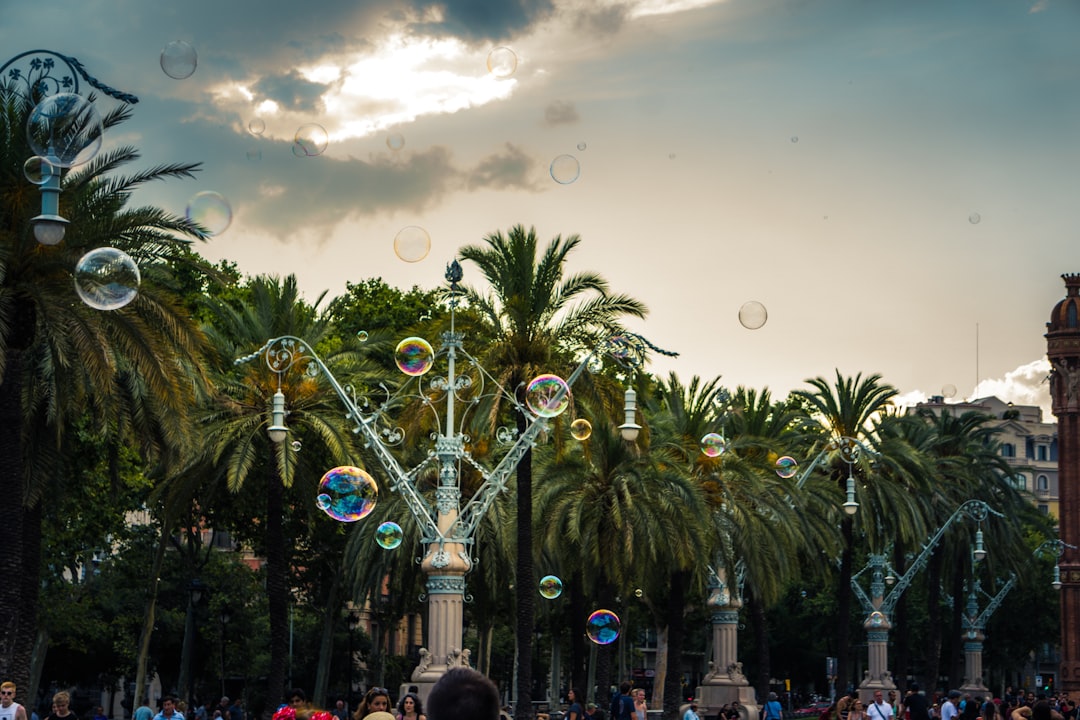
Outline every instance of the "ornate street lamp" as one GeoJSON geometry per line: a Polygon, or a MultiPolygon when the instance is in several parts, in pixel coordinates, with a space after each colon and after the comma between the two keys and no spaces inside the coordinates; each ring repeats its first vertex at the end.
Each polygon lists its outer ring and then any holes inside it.
{"type": "MultiPolygon", "coordinates": [[[[455,313],[462,268],[456,260],[447,266],[446,279],[450,284],[450,329],[441,336],[441,347],[436,353],[426,341],[410,337],[411,359],[399,361],[399,368],[413,379],[378,403],[370,403],[350,385],[342,385],[306,340],[291,336],[272,338],[258,351],[236,360],[238,364],[263,356],[268,367],[281,378],[293,368],[324,377],[346,409],[346,415],[380,466],[392,492],[399,492],[422,533],[421,541],[426,549],[421,565],[427,576],[427,599],[429,603],[429,647],[421,649],[419,666],[413,671],[410,684],[420,686],[422,696],[451,666],[469,666],[469,651],[461,647],[465,575],[476,563],[471,555],[476,529],[497,496],[503,492],[515,469],[554,417],[569,405],[570,389],[587,367],[600,361],[596,354],[604,351],[623,366],[636,367],[643,363],[649,350],[672,356],[633,332],[609,339],[584,359],[566,380],[545,374],[529,384],[523,404],[512,388],[504,388],[462,345],[462,335],[455,330],[455,313]],[[481,464],[466,447],[469,437],[465,430],[469,412],[485,399],[500,400],[527,419],[525,431],[500,426],[495,439],[508,448],[492,469],[481,464]],[[430,410],[438,428],[433,434],[434,447],[418,465],[406,470],[389,448],[404,441],[404,432],[391,423],[390,412],[411,400],[430,410]],[[462,463],[469,466],[484,479],[479,488],[462,506],[459,474],[462,463]],[[423,472],[438,470],[434,504],[420,492],[419,481],[423,472]],[[445,359],[448,374],[426,380],[426,374],[438,359],[445,359]],[[445,411],[441,417],[435,404],[441,395],[445,400],[445,411]],[[467,364],[468,374],[458,374],[457,361],[467,364]],[[458,402],[465,404],[465,411],[458,416],[458,402]]],[[[285,398],[279,387],[271,402],[269,433],[275,443],[287,438],[285,398]]],[[[626,395],[625,422],[619,429],[627,440],[637,437],[636,397],[631,389],[626,395]]]]}

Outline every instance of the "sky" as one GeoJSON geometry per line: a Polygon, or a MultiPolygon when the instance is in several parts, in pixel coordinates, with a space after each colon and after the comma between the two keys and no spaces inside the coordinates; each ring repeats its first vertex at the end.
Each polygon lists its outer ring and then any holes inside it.
{"type": "MultiPolygon", "coordinates": [[[[197,179],[148,185],[135,198],[183,214],[196,192],[217,192],[231,208],[231,223],[198,250],[212,260],[229,259],[247,274],[295,274],[307,298],[342,294],[347,283],[377,277],[402,288],[437,286],[457,249],[518,224],[534,227],[542,241],[577,234],[583,238],[567,270],[601,272],[615,292],[632,294],[649,306],[648,318],[630,326],[679,358],[654,358],[649,370],[769,390],[780,398],[812,377],[879,373],[909,403],[939,394],[956,401],[989,395],[1049,409],[1044,326],[1065,289],[1060,274],[1079,272],[1076,193],[1080,159],[1080,7],[1078,0],[339,0],[273,4],[251,0],[65,0],[51,13],[21,0],[2,0],[0,57],[44,47],[78,59],[98,80],[139,97],[132,119],[107,133],[104,146],[136,144],[142,164],[201,161],[197,179]],[[196,55],[195,72],[177,80],[162,70],[162,50],[186,42],[196,55]],[[426,230],[431,249],[423,259],[395,254],[395,237],[409,226],[426,230]],[[302,144],[294,154],[298,130],[314,125],[326,131],[326,146],[302,144]],[[755,330],[739,322],[746,303],[764,306],[768,320],[755,330]]],[[[481,286],[478,270],[465,263],[465,282],[481,286]]]]}

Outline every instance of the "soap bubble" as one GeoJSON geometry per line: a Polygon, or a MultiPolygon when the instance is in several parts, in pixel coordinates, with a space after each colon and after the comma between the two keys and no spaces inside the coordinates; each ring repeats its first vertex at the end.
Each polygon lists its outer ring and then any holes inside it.
{"type": "Polygon", "coordinates": [[[740,322],[745,328],[753,330],[761,328],[767,322],[767,311],[762,303],[755,301],[748,301],[740,307],[738,316],[740,322]]]}
{"type": "Polygon", "coordinates": [[[297,154],[298,147],[303,156],[317,156],[322,154],[328,146],[329,137],[327,132],[321,125],[314,123],[308,123],[299,127],[294,136],[294,154],[297,154]]]}
{"type": "Polygon", "coordinates": [[[563,590],[563,583],[559,577],[552,575],[548,575],[540,579],[539,587],[539,591],[542,597],[546,599],[551,600],[558,598],[561,594],[563,590]]]}
{"type": "Polygon", "coordinates": [[[634,592],[635,597],[639,598],[643,597],[643,590],[640,588],[636,588],[634,592]]]}
{"type": "Polygon", "coordinates": [[[401,372],[410,376],[421,376],[430,370],[434,362],[434,352],[431,345],[424,339],[417,337],[409,337],[402,340],[395,349],[395,363],[401,372]]]}
{"type": "Polygon", "coordinates": [[[186,216],[189,221],[205,229],[208,234],[212,236],[217,235],[225,231],[231,223],[232,217],[232,211],[229,203],[225,197],[219,193],[212,191],[203,191],[195,194],[188,202],[186,209],[186,216]]]}
{"type": "Polygon", "coordinates": [[[401,545],[403,538],[403,533],[402,528],[396,523],[391,521],[387,521],[380,524],[375,531],[375,538],[378,545],[384,549],[389,550],[395,549],[401,545]]]}
{"type": "Polygon", "coordinates": [[[587,144],[584,142],[579,142],[576,147],[580,151],[585,151],[587,148],[587,144]]]}
{"type": "Polygon", "coordinates": [[[564,154],[556,157],[552,162],[550,166],[550,174],[553,180],[560,184],[569,184],[574,182],[580,177],[580,164],[576,157],[568,154],[564,154]]]}
{"type": "Polygon", "coordinates": [[[586,632],[590,640],[598,645],[607,645],[612,643],[619,637],[621,623],[617,615],[610,610],[600,609],[592,613],[588,618],[586,624],[586,632]]]}
{"type": "Polygon", "coordinates": [[[395,132],[388,135],[386,139],[386,146],[392,151],[400,151],[405,145],[405,137],[400,133],[395,132]]]}
{"type": "Polygon", "coordinates": [[[630,354],[630,342],[625,336],[614,336],[608,340],[607,347],[611,357],[617,360],[624,360],[629,358],[630,354]]]}
{"type": "Polygon", "coordinates": [[[981,220],[981,216],[978,212],[974,212],[969,215],[969,222],[972,224],[978,224],[981,220]]]}
{"type": "Polygon", "coordinates": [[[705,435],[701,438],[700,444],[702,452],[707,456],[711,458],[719,457],[727,450],[726,442],[722,435],[712,432],[705,435]]]}
{"type": "Polygon", "coordinates": [[[120,309],[136,298],[141,278],[139,268],[133,259],[121,250],[109,247],[103,247],[88,251],[77,263],[73,276],[76,291],[82,301],[91,308],[104,311],[120,309]]]}
{"type": "Polygon", "coordinates": [[[570,431],[573,438],[579,441],[585,441],[591,436],[592,428],[591,424],[587,419],[579,418],[571,422],[570,431]]]}
{"type": "Polygon", "coordinates": [[[351,466],[340,466],[330,470],[323,475],[319,484],[320,493],[316,499],[318,506],[331,518],[344,522],[355,522],[368,516],[377,504],[378,488],[374,479],[362,469],[351,466]]]}
{"type": "Polygon", "coordinates": [[[368,332],[364,330],[359,330],[361,331],[357,331],[356,336],[359,342],[366,342],[369,338],[368,332]]]}
{"type": "Polygon", "coordinates": [[[302,441],[296,440],[291,443],[291,447],[294,452],[299,452],[302,448],[302,441]]]}
{"type": "Polygon", "coordinates": [[[946,398],[953,398],[957,393],[957,389],[955,385],[950,384],[946,384],[942,389],[942,395],[946,398]]]}
{"type": "Polygon", "coordinates": [[[23,172],[26,179],[31,183],[35,185],[44,185],[54,174],[58,174],[59,170],[45,157],[35,155],[31,157],[24,163],[23,172]]]}
{"type": "Polygon", "coordinates": [[[798,468],[798,464],[796,460],[789,456],[782,456],[775,461],[776,475],[784,479],[789,479],[797,473],[798,468]]]}
{"type": "Polygon", "coordinates": [[[407,226],[398,232],[394,240],[394,250],[396,255],[405,262],[415,263],[424,259],[429,253],[431,246],[431,237],[424,228],[417,226],[407,226]]]}
{"type": "Polygon", "coordinates": [[[260,118],[254,118],[248,122],[248,130],[252,135],[260,136],[266,131],[266,124],[264,120],[260,118]]]}
{"type": "Polygon", "coordinates": [[[26,129],[28,142],[34,154],[45,158],[54,166],[68,168],[86,163],[96,155],[101,148],[104,129],[101,117],[94,103],[76,93],[59,93],[43,98],[33,109],[28,117],[26,129]]]}
{"type": "Polygon", "coordinates": [[[511,76],[515,71],[518,63],[518,59],[515,53],[509,48],[501,46],[492,49],[489,53],[487,59],[487,67],[489,72],[494,76],[498,78],[506,78],[511,76]]]}
{"type": "Polygon", "coordinates": [[[870,613],[866,623],[869,627],[879,628],[885,626],[887,622],[885,615],[880,611],[874,611],[870,613]]]}
{"type": "Polygon", "coordinates": [[[160,54],[160,65],[165,74],[174,79],[185,79],[189,77],[195,72],[197,65],[197,55],[195,49],[188,43],[184,41],[173,41],[166,44],[160,54]]]}
{"type": "Polygon", "coordinates": [[[542,374],[533,379],[526,388],[526,403],[530,410],[538,416],[546,418],[556,417],[565,411],[569,406],[571,396],[569,387],[563,379],[553,374],[542,374]]]}

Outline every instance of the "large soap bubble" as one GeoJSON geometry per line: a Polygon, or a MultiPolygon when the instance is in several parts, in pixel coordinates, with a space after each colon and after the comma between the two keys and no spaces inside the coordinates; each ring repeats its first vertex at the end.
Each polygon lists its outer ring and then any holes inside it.
{"type": "Polygon", "coordinates": [[[553,575],[548,575],[541,578],[539,585],[539,591],[542,597],[550,600],[558,598],[562,594],[563,586],[561,579],[553,575]]]}
{"type": "Polygon", "coordinates": [[[421,337],[410,337],[400,341],[395,350],[395,363],[401,372],[410,376],[420,376],[428,372],[434,364],[434,352],[430,344],[421,337]]]}
{"type": "Polygon", "coordinates": [[[294,142],[293,153],[302,156],[317,156],[322,154],[328,146],[329,136],[326,130],[320,124],[308,123],[299,127],[294,136],[294,142]]]}
{"type": "Polygon", "coordinates": [[[700,445],[703,453],[710,458],[720,457],[727,449],[726,442],[722,435],[714,432],[709,432],[701,438],[700,445]]]}
{"type": "Polygon", "coordinates": [[[197,67],[197,54],[193,46],[184,41],[173,41],[166,44],[162,50],[160,57],[160,65],[165,74],[174,79],[186,79],[194,73],[197,67]]]}
{"type": "Polygon", "coordinates": [[[41,100],[30,113],[27,122],[27,138],[31,148],[36,155],[46,158],[52,165],[67,168],[83,164],[93,158],[101,148],[103,135],[103,122],[94,103],[75,93],[57,93],[41,100]]]}
{"type": "Polygon", "coordinates": [[[538,416],[546,418],[556,417],[566,410],[570,402],[570,388],[563,379],[553,374],[543,374],[533,379],[526,388],[526,403],[530,410],[538,416]]]}
{"type": "Polygon", "coordinates": [[[46,158],[35,155],[26,160],[23,167],[24,177],[31,183],[35,185],[42,185],[49,181],[59,170],[46,158]]]}
{"type": "Polygon", "coordinates": [[[789,479],[795,476],[798,470],[798,464],[796,460],[789,456],[782,456],[777,459],[775,463],[776,473],[781,479],[789,479]]]}
{"type": "Polygon", "coordinates": [[[220,234],[228,228],[232,220],[232,209],[227,199],[219,193],[212,191],[201,191],[192,196],[186,207],[186,215],[188,220],[206,229],[207,233],[212,236],[220,234]]]}
{"type": "Polygon", "coordinates": [[[738,314],[740,323],[746,328],[753,330],[759,329],[765,325],[768,317],[766,308],[762,303],[755,301],[750,301],[745,303],[741,306],[738,314]]]}
{"type": "Polygon", "coordinates": [[[91,308],[105,311],[119,309],[131,302],[137,295],[141,278],[139,268],[132,258],[121,250],[109,247],[103,247],[92,250],[84,255],[77,263],[73,277],[76,291],[82,301],[91,308]]]}
{"type": "Polygon", "coordinates": [[[340,466],[327,471],[319,482],[319,494],[316,499],[317,505],[331,518],[344,522],[355,522],[368,516],[373,510],[376,504],[378,495],[378,486],[374,479],[364,470],[351,466],[340,466]]]}
{"type": "Polygon", "coordinates": [[[592,428],[590,421],[584,418],[577,418],[571,423],[570,430],[572,437],[579,441],[585,441],[591,436],[592,428]]]}
{"type": "Polygon", "coordinates": [[[417,226],[407,226],[398,232],[394,240],[394,250],[396,255],[405,262],[415,263],[424,259],[429,253],[431,246],[431,239],[429,234],[424,228],[417,226]]]}
{"type": "Polygon", "coordinates": [[[487,59],[487,67],[489,72],[494,76],[498,78],[506,78],[511,76],[516,70],[518,59],[513,50],[504,46],[500,46],[492,49],[489,53],[487,59]]]}
{"type": "Polygon", "coordinates": [[[555,157],[550,166],[550,174],[553,180],[561,184],[569,184],[574,182],[579,178],[581,169],[579,160],[572,155],[567,154],[563,154],[555,157]]]}
{"type": "Polygon", "coordinates": [[[378,545],[382,548],[388,550],[395,549],[401,545],[403,538],[403,533],[402,528],[396,523],[391,521],[387,521],[380,524],[375,532],[375,538],[378,545]]]}
{"type": "Polygon", "coordinates": [[[607,645],[613,643],[619,636],[621,625],[620,619],[613,611],[601,609],[592,613],[588,618],[586,624],[586,633],[591,641],[599,645],[607,645]]]}

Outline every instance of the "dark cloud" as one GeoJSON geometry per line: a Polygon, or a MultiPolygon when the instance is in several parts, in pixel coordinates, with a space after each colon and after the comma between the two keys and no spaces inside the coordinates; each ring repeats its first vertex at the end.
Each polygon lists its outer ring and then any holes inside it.
{"type": "Polygon", "coordinates": [[[544,123],[549,126],[568,124],[576,123],[580,118],[576,109],[573,103],[568,101],[554,101],[545,108],[544,115],[544,123]]]}
{"type": "Polygon", "coordinates": [[[509,37],[526,29],[531,25],[550,16],[554,7],[552,0],[447,0],[435,3],[424,0],[412,0],[413,6],[420,12],[435,7],[442,11],[442,22],[435,24],[425,24],[420,28],[431,33],[454,35],[473,42],[486,40],[495,41],[509,37]]]}
{"type": "Polygon", "coordinates": [[[284,75],[273,75],[260,78],[250,89],[255,95],[257,100],[269,99],[290,110],[309,112],[321,110],[320,97],[328,90],[329,86],[310,81],[302,77],[295,69],[284,75]]]}
{"type": "Polygon", "coordinates": [[[534,159],[518,146],[507,143],[504,151],[495,153],[481,160],[468,175],[467,186],[470,191],[483,188],[504,189],[514,188],[535,191],[539,189],[533,179],[534,159]]]}
{"type": "Polygon", "coordinates": [[[574,25],[585,34],[593,36],[607,36],[612,35],[619,31],[628,18],[629,5],[613,5],[605,8],[583,9],[576,14],[574,25]]]}

